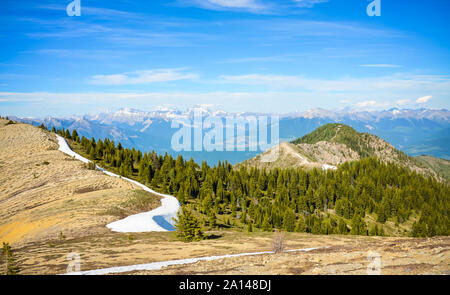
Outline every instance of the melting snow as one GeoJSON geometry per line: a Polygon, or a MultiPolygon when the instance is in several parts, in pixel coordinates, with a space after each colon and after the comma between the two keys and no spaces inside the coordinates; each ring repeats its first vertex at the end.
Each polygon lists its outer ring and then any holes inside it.
{"type": "MultiPolygon", "coordinates": [[[[96,168],[109,176],[118,177],[134,184],[146,191],[162,197],[161,202],[161,206],[151,211],[132,215],[120,220],[111,223],[106,226],[113,231],[120,232],[140,232],[163,231],[170,231],[174,230],[174,222],[173,218],[175,218],[180,207],[180,204],[176,198],[170,195],[162,194],[157,192],[138,182],[128,178],[122,177],[106,170],[96,165],[96,168]]],[[[65,139],[58,135],[56,135],[58,140],[59,150],[68,155],[85,163],[91,162],[89,160],[71,150],[65,139]]]]}

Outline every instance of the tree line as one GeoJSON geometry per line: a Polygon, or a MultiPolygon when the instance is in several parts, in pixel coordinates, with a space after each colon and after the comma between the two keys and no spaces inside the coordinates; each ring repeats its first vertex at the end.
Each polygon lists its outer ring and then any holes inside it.
{"type": "Polygon", "coordinates": [[[80,137],[76,130],[56,130],[53,126],[52,131],[70,140],[72,147],[100,165],[126,177],[132,178],[161,192],[174,195],[191,215],[199,219],[202,225],[212,228],[219,226],[245,228],[249,231],[257,230],[266,231],[280,230],[324,234],[386,235],[385,222],[392,221],[397,226],[408,221],[413,216],[417,217],[408,234],[417,237],[448,235],[450,230],[449,207],[450,189],[447,183],[443,183],[410,170],[390,163],[384,163],[374,158],[364,158],[358,161],[344,163],[335,170],[323,170],[281,169],[263,170],[242,166],[238,169],[226,161],[220,162],[213,168],[203,161],[200,165],[191,159],[186,161],[180,154],[175,158],[168,154],[159,155],[154,151],[144,153],[133,148],[124,148],[121,144],[107,138],[103,140],[99,139],[80,137]],[[375,222],[367,223],[365,219],[368,213],[376,218],[375,222]]]}

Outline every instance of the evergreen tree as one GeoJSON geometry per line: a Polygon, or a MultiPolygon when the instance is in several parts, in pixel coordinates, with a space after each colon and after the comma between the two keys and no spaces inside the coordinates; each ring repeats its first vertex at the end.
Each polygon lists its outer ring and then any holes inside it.
{"type": "Polygon", "coordinates": [[[181,241],[188,242],[203,240],[204,236],[199,223],[198,219],[193,215],[189,209],[183,207],[178,213],[175,222],[176,235],[181,241]]]}
{"type": "Polygon", "coordinates": [[[372,236],[375,236],[379,234],[379,232],[377,224],[373,224],[371,228],[369,233],[371,237],[372,236]]]}
{"type": "Polygon", "coordinates": [[[339,218],[338,224],[338,228],[337,232],[340,234],[346,234],[348,233],[348,229],[346,224],[344,220],[341,218],[339,218]]]}
{"type": "Polygon", "coordinates": [[[19,274],[20,270],[20,268],[17,264],[12,250],[9,244],[4,242],[3,241],[3,245],[2,249],[3,255],[5,262],[5,274],[8,275],[14,275],[19,274]]]}
{"type": "Polygon", "coordinates": [[[215,228],[216,227],[217,219],[215,212],[213,210],[209,210],[208,217],[208,221],[209,225],[211,228],[215,228]]]}
{"type": "Polygon", "coordinates": [[[253,232],[253,226],[251,222],[249,222],[247,228],[247,232],[250,232],[248,233],[253,232]]]}
{"type": "Polygon", "coordinates": [[[307,226],[303,217],[301,215],[298,220],[295,228],[295,232],[306,232],[307,230],[307,226]]]}
{"type": "Polygon", "coordinates": [[[273,231],[273,228],[269,220],[269,217],[266,215],[265,214],[262,224],[262,230],[265,231],[273,231]]]}
{"type": "Polygon", "coordinates": [[[285,214],[283,220],[283,229],[288,232],[293,232],[295,229],[296,224],[295,223],[295,214],[292,212],[293,211],[288,209],[285,214]]]}

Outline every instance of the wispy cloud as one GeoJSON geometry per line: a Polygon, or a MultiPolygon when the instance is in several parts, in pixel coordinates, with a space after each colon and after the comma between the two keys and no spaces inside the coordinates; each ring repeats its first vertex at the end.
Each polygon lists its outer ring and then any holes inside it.
{"type": "MultiPolygon", "coordinates": [[[[311,78],[303,76],[285,75],[277,75],[247,74],[249,75],[227,76],[221,76],[217,82],[221,83],[239,85],[247,90],[264,91],[262,90],[270,91],[274,89],[281,91],[293,91],[298,93],[298,97],[316,100],[325,101],[329,104],[336,102],[358,108],[374,108],[391,107],[401,105],[406,105],[415,100],[405,98],[414,98],[419,93],[429,93],[438,98],[437,101],[441,101],[450,96],[450,77],[446,76],[432,75],[422,75],[400,74],[364,78],[346,77],[334,79],[327,79],[311,78]]],[[[429,102],[432,96],[428,94],[414,101],[419,104],[423,104],[429,102]]]]}
{"type": "Polygon", "coordinates": [[[352,93],[355,92],[362,92],[367,93],[371,92],[378,93],[385,91],[395,92],[414,91],[425,91],[429,90],[448,94],[450,87],[450,77],[446,76],[432,75],[420,75],[398,74],[386,76],[363,78],[352,78],[348,77],[337,79],[322,79],[310,78],[302,76],[292,75],[249,74],[245,75],[226,75],[220,76],[219,83],[224,83],[254,86],[263,86],[269,88],[283,89],[284,88],[292,88],[302,90],[321,92],[331,92],[335,91],[352,93]]]}
{"type": "Polygon", "coordinates": [[[196,74],[183,72],[183,69],[157,69],[155,70],[138,71],[119,74],[105,75],[94,75],[89,79],[89,83],[93,84],[102,85],[125,85],[148,84],[162,82],[177,81],[179,80],[194,79],[198,77],[196,74]]]}
{"type": "Polygon", "coordinates": [[[311,8],[312,7],[317,4],[324,3],[328,2],[330,0],[293,0],[296,4],[296,6],[301,7],[311,8]]]}
{"type": "Polygon", "coordinates": [[[397,68],[401,67],[400,65],[390,64],[362,64],[364,65],[360,65],[360,67],[367,67],[371,68],[369,67],[376,68],[397,68]]]}
{"type": "Polygon", "coordinates": [[[430,94],[429,96],[425,96],[421,97],[416,100],[416,103],[422,104],[426,103],[432,99],[432,97],[430,94]]]}
{"type": "MultiPolygon", "coordinates": [[[[13,114],[23,116],[36,116],[35,110],[45,104],[52,107],[45,108],[41,116],[54,115],[59,116],[76,114],[81,115],[104,110],[105,106],[112,109],[127,107],[149,110],[153,109],[168,102],[179,107],[190,107],[195,104],[212,104],[219,105],[223,110],[239,112],[246,111],[272,113],[285,113],[294,110],[305,110],[318,107],[317,101],[318,97],[316,93],[280,92],[248,92],[216,91],[214,92],[126,92],[121,93],[115,92],[84,92],[72,93],[56,92],[52,93],[46,92],[0,92],[0,104],[3,114],[13,114]]],[[[380,98],[364,100],[358,100],[359,94],[349,99],[342,99],[340,102],[355,110],[367,110],[384,109],[397,106],[396,102],[380,98]]],[[[322,99],[333,101],[337,97],[325,95],[322,99]]],[[[334,107],[330,104],[326,107],[334,107]]]]}
{"type": "Polygon", "coordinates": [[[185,5],[194,6],[205,9],[214,10],[236,10],[247,11],[257,13],[262,13],[270,11],[270,7],[267,3],[263,3],[259,0],[186,0],[184,1],[178,1],[180,4],[185,5]]]}
{"type": "Polygon", "coordinates": [[[408,99],[404,99],[396,101],[396,104],[399,105],[405,105],[410,103],[410,100],[408,99]]]}
{"type": "Polygon", "coordinates": [[[228,59],[221,61],[217,62],[220,63],[241,63],[262,62],[277,62],[290,61],[294,58],[290,57],[292,55],[278,55],[276,56],[255,57],[250,57],[236,58],[228,59]]]}
{"type": "Polygon", "coordinates": [[[359,102],[355,104],[357,108],[358,107],[372,107],[377,105],[377,102],[373,100],[369,100],[371,101],[365,101],[359,102]]]}
{"type": "MultiPolygon", "coordinates": [[[[142,19],[144,16],[139,14],[125,11],[121,10],[99,7],[85,6],[87,5],[82,4],[81,9],[83,16],[86,16],[100,18],[110,19],[119,17],[123,19],[124,18],[142,19]]],[[[36,8],[54,11],[61,11],[63,16],[66,12],[66,5],[58,4],[36,4],[36,8]]]]}

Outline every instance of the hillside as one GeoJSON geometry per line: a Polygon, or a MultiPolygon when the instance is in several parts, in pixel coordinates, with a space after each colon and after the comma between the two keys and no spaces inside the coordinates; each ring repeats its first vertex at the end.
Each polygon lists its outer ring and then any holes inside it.
{"type": "Polygon", "coordinates": [[[441,177],[445,178],[446,180],[450,180],[450,161],[448,160],[438,158],[430,156],[416,156],[418,157],[414,157],[414,159],[420,166],[432,169],[434,171],[441,177]]]}
{"type": "Polygon", "coordinates": [[[437,171],[438,165],[430,165],[421,160],[416,160],[397,149],[387,142],[376,136],[368,133],[361,133],[346,125],[335,123],[331,123],[322,126],[310,133],[300,138],[289,143],[285,142],[258,156],[243,162],[241,165],[251,166],[261,168],[280,168],[299,167],[308,169],[313,168],[321,168],[326,169],[333,168],[345,162],[357,160],[368,157],[374,157],[384,162],[390,162],[405,167],[422,174],[439,178],[443,178],[448,176],[448,166],[440,165],[437,171]],[[273,162],[263,162],[261,158],[277,149],[279,152],[279,157],[273,162]]]}
{"type": "Polygon", "coordinates": [[[5,120],[0,120],[0,187],[0,242],[8,242],[13,245],[64,238],[72,238],[99,234],[109,232],[105,225],[126,215],[141,211],[147,211],[160,206],[159,197],[152,195],[125,181],[118,178],[108,176],[98,171],[90,170],[82,163],[71,158],[59,151],[55,135],[36,127],[26,124],[16,123],[12,124],[5,120]],[[145,200],[141,208],[138,204],[139,200],[145,200]]]}
{"type": "MultiPolygon", "coordinates": [[[[405,236],[431,237],[448,235],[448,220],[444,204],[448,204],[448,186],[394,165],[386,165],[372,158],[345,163],[337,170],[326,174],[294,169],[263,171],[252,169],[236,169],[226,163],[213,167],[177,158],[127,149],[106,140],[90,140],[69,134],[68,130],[58,130],[58,134],[63,135],[85,155],[104,167],[146,183],[159,191],[174,195],[198,217],[208,238],[199,242],[185,243],[177,240],[174,232],[126,233],[111,232],[104,227],[106,223],[145,208],[133,206],[133,196],[143,194],[128,183],[92,170],[58,151],[54,134],[25,124],[10,124],[6,121],[0,121],[0,182],[5,183],[0,192],[1,199],[0,240],[11,242],[23,274],[64,273],[67,267],[67,253],[76,252],[82,256],[82,270],[87,270],[214,255],[270,251],[275,229],[287,231],[287,248],[331,247],[317,251],[330,251],[338,264],[345,262],[349,274],[361,267],[359,262],[346,263],[349,254],[375,246],[390,262],[396,273],[405,273],[419,261],[425,259],[430,263],[414,270],[419,273],[428,272],[441,273],[449,263],[443,256],[448,250],[448,238],[437,237],[417,240],[405,236]],[[392,243],[407,249],[407,259],[400,262],[391,253],[392,243]],[[433,248],[424,248],[429,241],[433,241],[433,248]]],[[[226,273],[230,268],[226,260],[217,260],[213,267],[202,263],[188,266],[184,270],[168,268],[167,271],[198,273],[190,267],[200,266],[205,273],[226,273]]],[[[288,270],[281,264],[266,265],[278,273],[299,273],[294,261],[304,264],[303,255],[288,257],[292,261],[288,270]]],[[[243,269],[243,273],[265,273],[267,269],[244,269],[248,260],[229,259],[234,268],[243,269]]],[[[324,264],[321,273],[333,273],[334,268],[324,264]]],[[[268,260],[281,256],[268,254],[260,257],[268,260]]],[[[290,144],[286,144],[288,155],[292,155],[290,144]]],[[[158,201],[153,196],[144,195],[148,199],[158,201]]],[[[159,204],[150,203],[147,210],[159,204]]],[[[314,271],[306,265],[305,272],[314,271]]],[[[308,163],[312,159],[301,159],[308,163]]]]}
{"type": "Polygon", "coordinates": [[[376,136],[368,133],[360,133],[347,125],[334,123],[336,124],[327,124],[320,127],[314,131],[292,142],[294,144],[300,145],[305,144],[314,145],[320,142],[327,142],[331,144],[341,144],[354,151],[358,154],[359,158],[369,157],[374,156],[386,162],[390,161],[393,162],[400,163],[408,160],[407,155],[396,149],[390,144],[376,136]]]}

